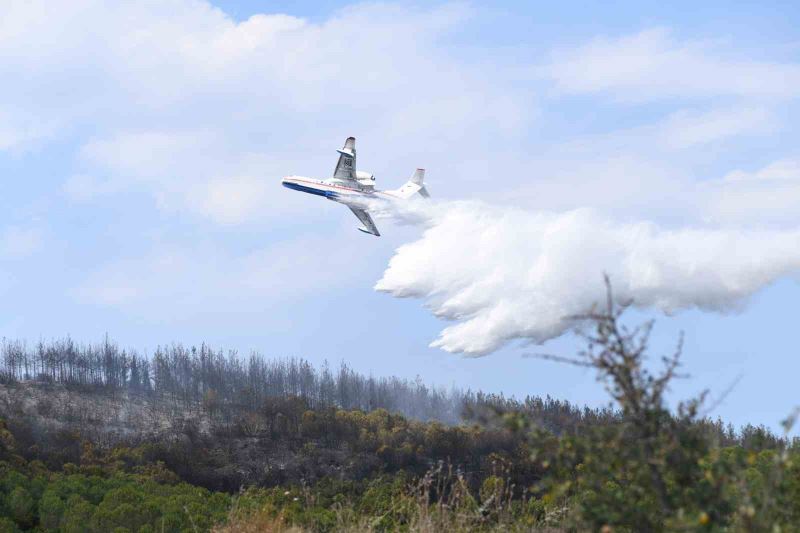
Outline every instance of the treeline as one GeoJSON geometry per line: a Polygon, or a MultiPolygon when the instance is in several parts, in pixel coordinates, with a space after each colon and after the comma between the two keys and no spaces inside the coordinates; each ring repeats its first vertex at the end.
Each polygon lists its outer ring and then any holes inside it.
{"type": "MultiPolygon", "coordinates": [[[[554,433],[573,433],[583,426],[607,425],[619,419],[619,412],[609,409],[591,409],[553,398],[529,395],[522,399],[477,391],[427,386],[420,380],[366,376],[356,372],[344,363],[334,370],[326,362],[318,369],[302,358],[267,358],[255,352],[244,358],[236,351],[215,350],[205,344],[188,348],[178,344],[158,348],[149,356],[123,349],[107,337],[99,344],[79,344],[68,338],[29,345],[25,342],[3,338],[0,344],[0,383],[34,382],[59,384],[88,392],[114,394],[123,392],[144,397],[151,402],[181,406],[199,406],[212,415],[227,416],[262,410],[277,403],[303,410],[319,410],[331,408],[369,412],[382,409],[422,421],[434,420],[450,424],[496,420],[499,413],[522,413],[538,426],[554,433]]],[[[720,420],[697,420],[721,446],[741,445],[749,449],[763,449],[779,446],[781,439],[762,426],[746,425],[738,430],[720,420]]]]}
{"type": "Polygon", "coordinates": [[[706,417],[705,395],[687,399],[670,411],[663,399],[680,365],[680,348],[654,373],[645,365],[651,323],[630,330],[618,321],[625,307],[617,308],[609,289],[607,308],[585,315],[587,350],[556,360],[593,370],[609,392],[615,408],[607,410],[578,409],[567,403],[533,397],[524,400],[427,387],[417,381],[365,378],[343,365],[336,371],[296,359],[239,358],[235,353],[171,346],[146,357],[123,351],[108,340],[97,346],[77,347],[67,340],[28,349],[21,343],[3,342],[3,378],[8,382],[0,391],[0,469],[0,530],[157,531],[172,527],[199,532],[227,520],[221,531],[280,531],[297,526],[312,531],[771,531],[796,531],[800,519],[800,439],[789,439],[800,409],[785,419],[783,438],[751,425],[740,431],[706,417]],[[407,409],[417,418],[467,415],[482,423],[452,425],[411,419],[396,413],[407,409]],[[180,485],[177,480],[228,494],[217,495],[180,485]]]}
{"type": "Polygon", "coordinates": [[[378,409],[401,413],[414,419],[458,423],[467,418],[476,419],[498,411],[522,411],[531,415],[542,425],[555,432],[574,428],[586,421],[595,422],[607,420],[615,415],[609,411],[580,408],[564,401],[533,396],[518,400],[501,395],[428,386],[419,380],[364,376],[343,363],[336,369],[325,363],[319,368],[300,358],[267,358],[255,352],[245,358],[235,351],[215,350],[206,345],[188,348],[178,344],[158,348],[149,356],[123,349],[107,338],[98,344],[79,344],[68,338],[31,346],[21,341],[3,339],[0,348],[0,383],[25,382],[54,383],[89,391],[113,393],[125,392],[176,404],[201,405],[211,412],[252,411],[261,409],[267,400],[300,400],[307,409],[336,408],[369,412],[378,409]]]}

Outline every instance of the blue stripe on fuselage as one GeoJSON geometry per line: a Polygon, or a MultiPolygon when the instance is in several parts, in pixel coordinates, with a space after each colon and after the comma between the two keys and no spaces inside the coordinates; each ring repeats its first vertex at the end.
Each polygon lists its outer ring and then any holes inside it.
{"type": "Polygon", "coordinates": [[[326,191],[306,186],[291,182],[283,182],[283,186],[291,189],[311,194],[316,195],[322,196],[330,199],[338,197],[337,193],[330,191],[326,191]]]}

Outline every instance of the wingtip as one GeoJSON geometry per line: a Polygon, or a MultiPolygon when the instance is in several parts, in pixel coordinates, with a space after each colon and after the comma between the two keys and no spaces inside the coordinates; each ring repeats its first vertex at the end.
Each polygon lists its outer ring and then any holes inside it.
{"type": "Polygon", "coordinates": [[[378,237],[380,237],[380,233],[376,230],[375,232],[371,231],[370,230],[363,227],[357,227],[358,230],[366,234],[372,235],[378,237]]]}

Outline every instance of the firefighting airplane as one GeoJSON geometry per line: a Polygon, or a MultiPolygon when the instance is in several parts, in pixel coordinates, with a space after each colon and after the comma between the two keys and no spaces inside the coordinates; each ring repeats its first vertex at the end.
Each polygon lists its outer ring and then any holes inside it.
{"type": "Polygon", "coordinates": [[[359,230],[365,233],[380,236],[378,229],[367,211],[375,200],[393,201],[409,199],[417,193],[426,198],[430,197],[424,185],[424,169],[417,169],[408,182],[398,189],[385,191],[375,190],[375,176],[368,172],[356,170],[355,137],[348,137],[343,148],[336,151],[340,154],[332,179],[320,180],[298,176],[288,176],[282,179],[282,185],[291,189],[320,196],[347,205],[363,225],[359,230]]]}

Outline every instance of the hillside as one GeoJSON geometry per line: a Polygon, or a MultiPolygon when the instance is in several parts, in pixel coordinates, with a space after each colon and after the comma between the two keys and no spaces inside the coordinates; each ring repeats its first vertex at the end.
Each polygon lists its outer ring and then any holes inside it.
{"type": "Polygon", "coordinates": [[[67,340],[27,350],[21,342],[4,343],[0,398],[0,532],[31,529],[69,531],[282,531],[291,528],[313,531],[562,531],[583,530],[626,531],[701,530],[760,531],[777,525],[790,532],[800,517],[800,445],[750,425],[739,430],[699,415],[703,398],[687,400],[672,414],[664,407],[662,393],[674,376],[679,353],[655,376],[643,366],[649,329],[619,330],[616,310],[592,317],[598,329],[588,336],[591,348],[568,361],[594,368],[616,402],[616,410],[596,411],[533,395],[522,401],[467,391],[441,391],[416,382],[360,376],[344,365],[335,373],[295,359],[269,360],[253,354],[245,366],[235,354],[174,346],[146,358],[120,350],[110,342],[81,348],[67,340]]]}
{"type": "MultiPolygon", "coordinates": [[[[449,425],[434,421],[416,421],[380,408],[369,412],[332,407],[312,409],[302,398],[282,397],[265,399],[257,409],[240,406],[209,406],[199,402],[184,402],[153,394],[138,394],[127,390],[83,389],[57,383],[19,382],[0,386],[0,415],[15,434],[19,451],[29,460],[39,460],[57,470],[67,463],[79,463],[85,444],[89,443],[99,453],[123,447],[144,449],[151,460],[162,461],[183,478],[211,489],[234,491],[249,485],[270,486],[286,483],[312,482],[324,478],[358,480],[380,473],[408,470],[421,474],[440,461],[451,461],[470,471],[486,471],[491,453],[514,454],[520,442],[502,428],[474,425],[449,425]]],[[[554,401],[537,402],[543,412],[562,412],[564,405],[554,401]]],[[[581,423],[580,413],[567,410],[571,423],[581,423]]]]}

